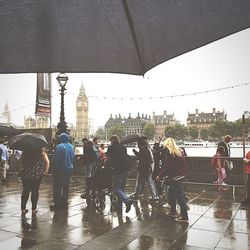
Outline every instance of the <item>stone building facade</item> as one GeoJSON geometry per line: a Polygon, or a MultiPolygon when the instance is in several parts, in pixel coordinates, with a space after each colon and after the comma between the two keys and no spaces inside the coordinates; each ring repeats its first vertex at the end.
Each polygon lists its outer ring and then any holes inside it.
{"type": "Polygon", "coordinates": [[[125,135],[132,134],[136,133],[137,134],[143,133],[143,129],[146,124],[152,121],[150,116],[138,113],[137,117],[133,118],[132,118],[130,113],[127,118],[123,117],[122,119],[121,114],[117,115],[113,118],[111,113],[109,120],[106,122],[105,127],[105,131],[106,139],[108,140],[110,137],[111,136],[110,131],[112,127],[114,127],[118,126],[122,127],[125,133],[125,135]]]}
{"type": "Polygon", "coordinates": [[[227,115],[223,110],[222,112],[218,111],[217,112],[215,108],[213,108],[212,111],[207,113],[201,112],[200,113],[198,109],[195,110],[195,113],[188,113],[187,124],[187,128],[193,127],[197,127],[199,131],[202,129],[207,129],[214,125],[217,120],[227,120],[227,115]]]}
{"type": "Polygon", "coordinates": [[[44,116],[37,116],[34,118],[30,116],[28,117],[24,117],[24,128],[27,129],[44,128],[48,128],[50,127],[49,123],[49,119],[51,118],[44,116]]]}
{"type": "Polygon", "coordinates": [[[155,138],[158,138],[164,135],[164,131],[166,126],[169,125],[175,125],[179,122],[175,119],[174,114],[167,114],[167,111],[165,111],[164,110],[163,115],[156,115],[154,111],[152,117],[152,122],[155,126],[155,138]]]}

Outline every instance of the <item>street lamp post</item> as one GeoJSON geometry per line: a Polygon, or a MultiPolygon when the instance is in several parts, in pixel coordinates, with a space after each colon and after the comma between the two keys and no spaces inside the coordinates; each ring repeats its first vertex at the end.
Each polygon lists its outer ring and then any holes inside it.
{"type": "Polygon", "coordinates": [[[68,80],[68,76],[64,73],[60,73],[56,79],[57,79],[60,88],[61,102],[60,119],[59,124],[58,122],[57,128],[56,135],[59,135],[64,132],[67,132],[68,128],[67,127],[67,123],[65,122],[64,109],[64,97],[65,93],[63,92],[67,89],[65,87],[68,80]]]}

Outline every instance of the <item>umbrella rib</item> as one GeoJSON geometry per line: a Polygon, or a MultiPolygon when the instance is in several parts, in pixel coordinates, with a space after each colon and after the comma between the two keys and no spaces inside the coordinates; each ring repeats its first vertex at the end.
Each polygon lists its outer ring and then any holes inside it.
{"type": "Polygon", "coordinates": [[[127,17],[129,26],[132,36],[135,46],[138,58],[140,63],[142,73],[141,71],[141,73],[144,77],[145,72],[144,63],[143,65],[142,58],[140,52],[138,43],[136,34],[132,18],[128,7],[127,2],[126,0],[121,1],[123,2],[124,9],[127,17]]]}

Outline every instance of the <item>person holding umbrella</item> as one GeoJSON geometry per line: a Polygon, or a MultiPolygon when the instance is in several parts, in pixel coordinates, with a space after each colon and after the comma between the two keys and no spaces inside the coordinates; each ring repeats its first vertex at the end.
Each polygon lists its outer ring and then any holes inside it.
{"type": "Polygon", "coordinates": [[[31,193],[32,212],[32,216],[35,216],[37,212],[37,205],[39,193],[39,189],[42,178],[44,174],[47,175],[49,168],[50,163],[47,155],[44,148],[38,148],[35,147],[31,148],[26,148],[23,152],[20,159],[20,163],[21,167],[20,171],[22,180],[23,189],[21,197],[21,213],[23,218],[27,212],[26,205],[29,198],[29,194],[31,193]]]}
{"type": "Polygon", "coordinates": [[[53,180],[53,199],[54,205],[51,205],[49,209],[54,210],[68,207],[68,194],[69,190],[70,180],[73,170],[73,163],[75,159],[75,155],[74,148],[72,144],[70,144],[70,137],[67,133],[62,133],[59,135],[59,139],[60,143],[56,146],[55,150],[54,159],[54,166],[52,174],[53,180]]]}
{"type": "Polygon", "coordinates": [[[47,155],[44,148],[48,146],[46,138],[42,135],[35,133],[24,133],[13,136],[9,142],[10,148],[16,150],[21,150],[22,154],[20,158],[20,169],[19,171],[23,186],[23,189],[21,197],[21,211],[23,218],[27,212],[26,205],[29,198],[29,194],[31,193],[32,212],[32,216],[35,216],[37,212],[37,204],[40,184],[42,179],[43,175],[48,173],[50,163],[47,155]]]}

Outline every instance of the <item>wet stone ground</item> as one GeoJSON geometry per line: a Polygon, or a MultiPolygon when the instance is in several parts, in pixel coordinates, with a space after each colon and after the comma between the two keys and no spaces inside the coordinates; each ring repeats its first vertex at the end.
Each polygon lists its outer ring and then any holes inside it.
{"type": "MultiPolygon", "coordinates": [[[[96,250],[120,249],[124,250],[147,249],[231,249],[250,249],[250,207],[241,207],[240,202],[242,195],[233,196],[231,188],[225,192],[219,193],[215,187],[197,186],[193,189],[186,187],[186,193],[189,198],[189,224],[178,223],[166,215],[168,209],[161,204],[155,205],[149,203],[147,194],[134,203],[129,213],[125,213],[125,207],[120,211],[113,210],[109,197],[106,197],[105,207],[97,208],[80,198],[84,185],[83,177],[72,177],[68,210],[58,210],[54,212],[49,210],[49,206],[52,202],[52,182],[51,178],[44,179],[41,185],[37,216],[32,218],[31,212],[28,212],[25,219],[21,219],[20,212],[21,184],[14,175],[6,183],[0,185],[0,249],[38,249],[69,250],[73,249],[96,250]]],[[[127,193],[133,193],[135,181],[130,180],[126,188],[127,193]]],[[[30,200],[27,207],[30,209],[30,200]]]]}

